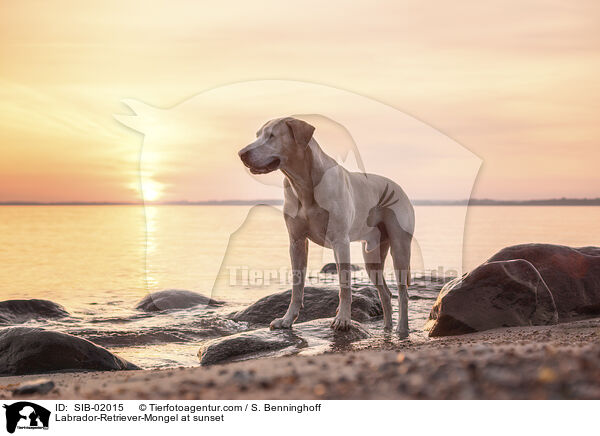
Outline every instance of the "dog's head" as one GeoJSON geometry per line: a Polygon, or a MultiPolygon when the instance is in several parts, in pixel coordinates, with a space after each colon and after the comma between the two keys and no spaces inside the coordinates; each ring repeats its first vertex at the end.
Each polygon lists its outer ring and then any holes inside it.
{"type": "Polygon", "coordinates": [[[257,133],[257,139],[238,152],[243,163],[254,174],[265,174],[281,168],[285,168],[286,164],[292,160],[303,159],[306,148],[316,128],[301,120],[289,117],[272,120],[263,125],[257,133]]]}

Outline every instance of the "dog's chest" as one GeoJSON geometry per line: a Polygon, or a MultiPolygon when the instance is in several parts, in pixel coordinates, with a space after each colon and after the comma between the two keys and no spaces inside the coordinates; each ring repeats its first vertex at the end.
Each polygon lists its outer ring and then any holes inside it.
{"type": "Polygon", "coordinates": [[[318,244],[327,247],[330,245],[327,239],[327,234],[329,219],[329,213],[324,209],[317,206],[308,207],[300,206],[299,215],[305,225],[308,238],[318,244]]]}

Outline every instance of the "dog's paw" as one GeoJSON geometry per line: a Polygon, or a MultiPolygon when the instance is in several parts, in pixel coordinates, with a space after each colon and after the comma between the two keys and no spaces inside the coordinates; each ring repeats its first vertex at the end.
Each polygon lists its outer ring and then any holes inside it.
{"type": "Polygon", "coordinates": [[[278,318],[274,320],[270,323],[270,328],[271,330],[276,329],[290,329],[293,323],[293,320],[283,317],[282,318],[278,318]]]}
{"type": "Polygon", "coordinates": [[[403,339],[408,338],[409,334],[409,332],[407,329],[403,328],[397,328],[396,331],[396,335],[401,339],[403,339]]]}
{"type": "Polygon", "coordinates": [[[338,331],[344,331],[349,330],[351,325],[351,321],[350,317],[344,317],[337,315],[333,320],[331,324],[331,328],[338,331]]]}

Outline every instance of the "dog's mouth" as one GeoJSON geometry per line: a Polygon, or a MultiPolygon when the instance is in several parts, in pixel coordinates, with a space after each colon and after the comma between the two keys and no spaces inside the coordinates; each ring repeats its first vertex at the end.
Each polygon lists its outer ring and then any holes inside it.
{"type": "Polygon", "coordinates": [[[274,158],[271,162],[266,165],[262,167],[256,167],[248,165],[246,165],[249,169],[252,174],[265,174],[269,173],[278,169],[280,164],[280,159],[278,158],[274,158]]]}

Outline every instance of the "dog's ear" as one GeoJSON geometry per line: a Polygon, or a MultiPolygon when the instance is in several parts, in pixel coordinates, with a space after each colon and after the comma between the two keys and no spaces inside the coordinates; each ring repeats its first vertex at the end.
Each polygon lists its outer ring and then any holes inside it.
{"type": "Polygon", "coordinates": [[[287,126],[288,125],[292,132],[292,134],[297,145],[302,146],[307,146],[313,134],[315,127],[301,120],[292,118],[286,121],[287,126]]]}

